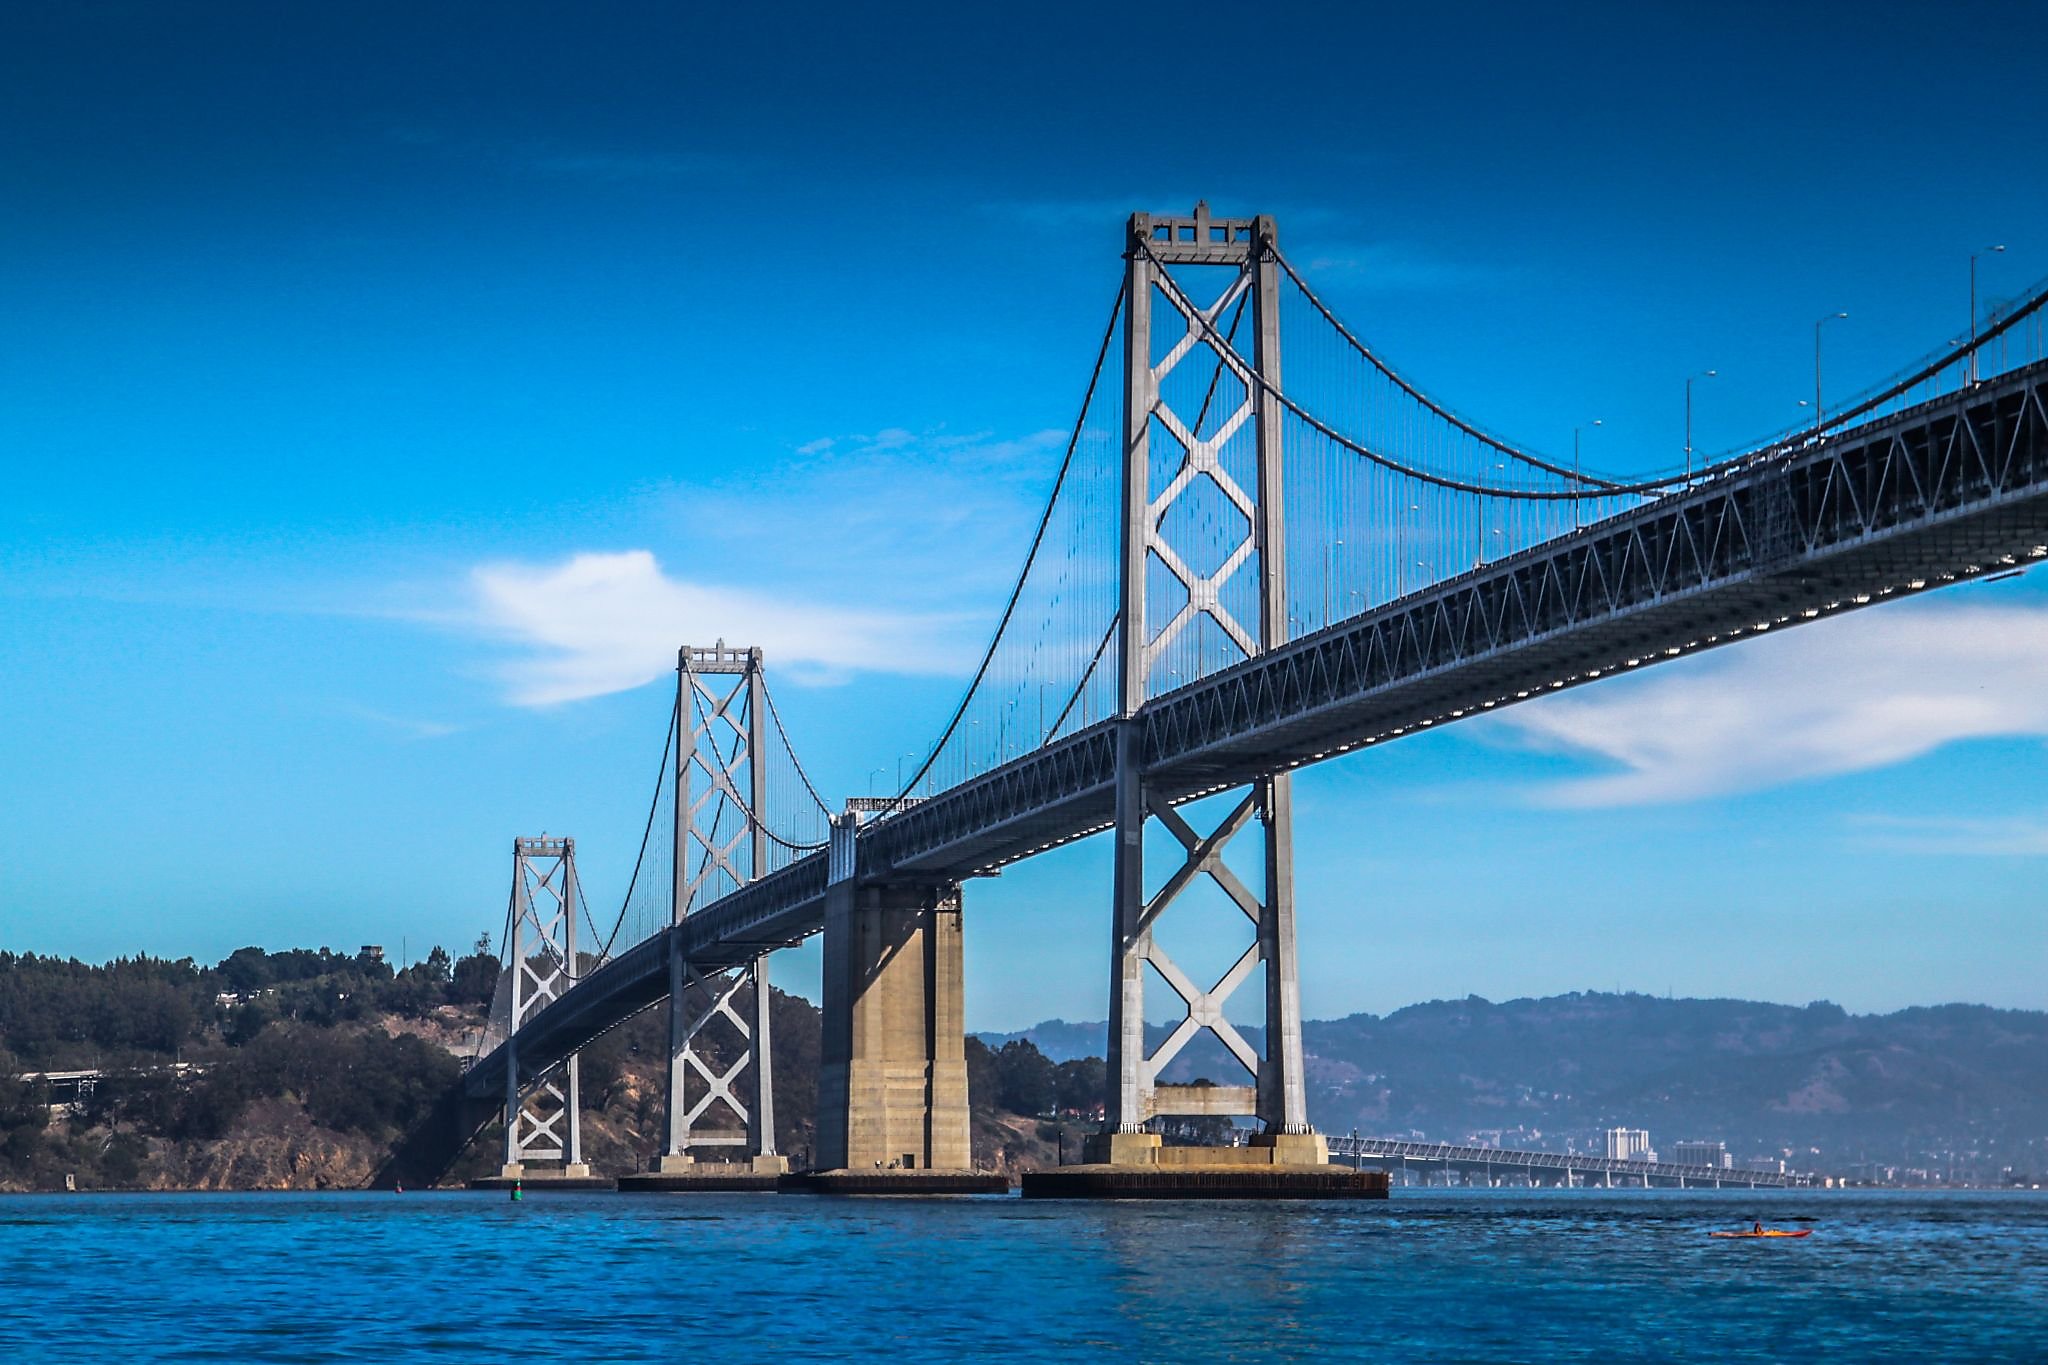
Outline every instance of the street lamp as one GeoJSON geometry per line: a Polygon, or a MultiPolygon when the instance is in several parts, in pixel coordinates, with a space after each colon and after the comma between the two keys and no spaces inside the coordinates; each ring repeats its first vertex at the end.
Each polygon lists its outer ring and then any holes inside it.
{"type": "Polygon", "coordinates": [[[1817,320],[1814,326],[1815,338],[1815,433],[1818,438],[1823,422],[1822,385],[1822,328],[1827,321],[1847,319],[1849,315],[1845,312],[1836,312],[1817,320]]]}
{"type": "Polygon", "coordinates": [[[1325,573],[1323,585],[1323,625],[1327,626],[1330,622],[1330,581],[1333,574],[1333,556],[1334,548],[1344,545],[1343,539],[1336,539],[1325,545],[1325,573]]]}
{"type": "MultiPolygon", "coordinates": [[[[1405,513],[1400,518],[1397,524],[1396,566],[1397,572],[1397,597],[1405,596],[1406,537],[1407,519],[1405,513]]],[[[1408,511],[1419,511],[1419,503],[1412,502],[1408,504],[1408,511]]]]}
{"type": "Polygon", "coordinates": [[[1986,247],[1970,254],[1970,325],[1969,329],[1970,347],[1967,371],[1970,384],[1975,384],[1978,375],[1976,343],[1977,331],[1977,259],[1982,254],[2004,253],[2005,245],[2000,244],[1986,247]]]}
{"type": "MultiPolygon", "coordinates": [[[[1573,449],[1574,455],[1573,467],[1574,485],[1572,499],[1574,515],[1574,530],[1579,529],[1580,521],[1582,484],[1580,478],[1581,427],[1575,426],[1573,435],[1574,439],[1573,449]]],[[[1595,427],[1603,425],[1602,419],[1592,419],[1588,425],[1595,427]]]]}
{"type": "Polygon", "coordinates": [[[1717,370],[1711,368],[1703,372],[1688,377],[1686,381],[1685,434],[1685,470],[1688,481],[1692,472],[1693,451],[1692,430],[1693,415],[1692,388],[1694,382],[1698,379],[1717,376],[1717,370]]]}

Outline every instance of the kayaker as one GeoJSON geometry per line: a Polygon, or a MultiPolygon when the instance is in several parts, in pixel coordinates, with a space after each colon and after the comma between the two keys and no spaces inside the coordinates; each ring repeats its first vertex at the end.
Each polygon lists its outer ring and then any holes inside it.
{"type": "Polygon", "coordinates": [[[1760,1220],[1753,1222],[1753,1235],[1762,1235],[1764,1231],[1764,1227],[1760,1220]]]}

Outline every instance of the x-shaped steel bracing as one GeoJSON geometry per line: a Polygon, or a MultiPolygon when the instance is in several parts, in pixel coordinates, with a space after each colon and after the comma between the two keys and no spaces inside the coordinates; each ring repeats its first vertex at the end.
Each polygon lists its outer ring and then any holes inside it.
{"type": "MultiPolygon", "coordinates": [[[[683,1145],[725,1145],[745,1139],[726,1136],[721,1143],[718,1137],[692,1135],[695,1123],[715,1103],[722,1103],[745,1125],[749,1119],[748,1107],[733,1089],[734,1082],[752,1061],[751,1049],[743,1047],[731,1065],[723,1072],[715,1072],[695,1048],[686,1046],[681,1055],[684,1064],[699,1076],[706,1089],[688,1108],[681,1119],[683,1145]]],[[[745,1043],[752,1043],[752,1030],[731,1004],[739,989],[751,979],[745,971],[722,976],[692,978],[689,985],[702,988],[711,1002],[691,1018],[685,1029],[685,1039],[694,1041],[713,1020],[722,1017],[745,1043]]]]}
{"type": "Polygon", "coordinates": [[[751,741],[758,722],[750,704],[751,678],[740,673],[723,695],[706,683],[703,673],[687,673],[692,703],[685,781],[689,796],[687,827],[690,870],[686,887],[686,909],[695,905],[708,878],[723,874],[735,888],[746,883],[761,870],[744,868],[737,853],[748,840],[756,816],[736,777],[752,760],[758,747],[751,741]],[[728,838],[718,834],[719,817],[728,806],[741,814],[741,823],[728,838]]]}
{"type": "MultiPolygon", "coordinates": [[[[507,949],[511,964],[510,1002],[510,1038],[515,1048],[518,1032],[530,1017],[565,993],[575,982],[577,887],[573,839],[515,839],[513,910],[507,949]]],[[[521,1087],[516,1059],[507,1069],[505,1161],[510,1165],[534,1158],[581,1162],[577,1057],[572,1053],[559,1067],[521,1087]]]]}
{"type": "Polygon", "coordinates": [[[512,1144],[514,1160],[541,1159],[562,1159],[567,1151],[567,1141],[561,1125],[568,1112],[565,1094],[551,1078],[537,1083],[524,1092],[520,1106],[515,1112],[515,1131],[512,1144]]]}
{"type": "Polygon", "coordinates": [[[1147,903],[1139,927],[1139,951],[1183,1001],[1187,1014],[1157,1049],[1143,1060],[1142,1083],[1148,1089],[1155,1086],[1159,1074],[1202,1029],[1212,1031],[1254,1078],[1259,1070],[1259,1056],[1223,1013],[1226,1002],[1262,959],[1262,946],[1255,935],[1265,907],[1222,860],[1223,848],[1249,823],[1256,812],[1256,792],[1249,793],[1208,836],[1201,835],[1166,802],[1148,794],[1146,806],[1182,843],[1186,855],[1182,864],[1147,903]],[[1152,928],[1169,904],[1200,877],[1207,875],[1246,916],[1254,927],[1254,941],[1209,990],[1200,990],[1159,944],[1152,928]]]}
{"type": "MultiPolygon", "coordinates": [[[[760,650],[728,648],[722,642],[711,649],[682,649],[679,659],[679,731],[684,737],[678,753],[675,916],[678,924],[703,900],[746,885],[767,871],[765,742],[769,724],[760,650]],[[727,810],[739,813],[738,828],[720,833],[727,810]]],[[[729,974],[702,976],[679,957],[671,961],[670,1057],[666,1154],[687,1157],[692,1147],[748,1145],[761,1155],[773,1154],[771,1074],[768,1060],[766,955],[729,974]],[[720,1072],[698,1050],[701,1033],[721,1017],[732,1027],[739,1045],[737,1059],[720,1072]],[[694,1131],[699,1121],[721,1104],[739,1123],[745,1133],[694,1131]],[[732,1003],[742,985],[753,986],[754,1023],[746,1021],[732,1003]],[[708,996],[710,1004],[691,1015],[687,1001],[694,992],[708,996]],[[752,1094],[745,1100],[736,1084],[751,1065],[752,1094]]]]}
{"type": "Polygon", "coordinates": [[[1255,636],[1222,604],[1222,589],[1259,548],[1257,501],[1224,468],[1220,456],[1225,445],[1256,415],[1259,391],[1250,366],[1228,341],[1218,342],[1217,318],[1245,295],[1252,285],[1252,271],[1248,263],[1214,303],[1203,309],[1177,289],[1159,294],[1185,321],[1186,333],[1149,372],[1150,413],[1179,445],[1182,458],[1174,476],[1143,510],[1144,547],[1182,586],[1188,598],[1156,634],[1142,643],[1142,664],[1147,677],[1155,661],[1179,635],[1201,615],[1210,617],[1248,658],[1259,651],[1255,636]],[[1244,535],[1211,574],[1199,574],[1171,545],[1164,531],[1164,520],[1181,497],[1202,478],[1207,478],[1244,517],[1244,535]],[[1168,375],[1199,347],[1214,355],[1243,385],[1243,400],[1207,437],[1196,434],[1163,396],[1163,384],[1168,375]]]}

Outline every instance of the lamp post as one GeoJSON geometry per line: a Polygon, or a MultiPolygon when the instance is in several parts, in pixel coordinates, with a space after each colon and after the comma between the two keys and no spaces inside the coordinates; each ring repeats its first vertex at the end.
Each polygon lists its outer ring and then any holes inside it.
{"type": "Polygon", "coordinates": [[[1970,254],[1970,322],[1969,331],[1970,347],[1967,368],[1968,381],[1972,384],[1977,383],[1978,373],[1976,344],[1977,332],[1977,259],[1984,254],[2003,253],[2006,249],[2003,244],[1986,247],[1970,254]]]}
{"type": "Polygon", "coordinates": [[[1335,539],[1325,545],[1325,573],[1323,585],[1323,623],[1324,627],[1330,624],[1330,585],[1333,572],[1333,559],[1334,549],[1344,544],[1343,539],[1335,539]]]}
{"type": "Polygon", "coordinates": [[[1710,369],[1688,377],[1686,381],[1685,424],[1685,473],[1689,482],[1692,471],[1694,447],[1692,437],[1693,413],[1692,386],[1697,379],[1717,376],[1717,370],[1710,369]]]}
{"type": "Polygon", "coordinates": [[[1817,320],[1814,326],[1815,342],[1815,394],[1814,401],[1816,438],[1820,433],[1823,423],[1822,384],[1822,328],[1827,321],[1846,319],[1849,315],[1845,312],[1836,312],[1817,320]]]}
{"type": "MultiPolygon", "coordinates": [[[[1579,529],[1580,521],[1582,484],[1580,478],[1581,427],[1575,426],[1573,434],[1573,466],[1574,486],[1572,498],[1574,517],[1574,530],[1579,529]]],[[[1598,427],[1604,424],[1602,419],[1592,419],[1587,425],[1598,427]]]]}
{"type": "MultiPolygon", "coordinates": [[[[1396,564],[1397,570],[1397,597],[1405,595],[1406,537],[1407,518],[1404,512],[1398,524],[1396,564]]],[[[1408,503],[1408,511],[1419,511],[1419,503],[1408,503]]]]}

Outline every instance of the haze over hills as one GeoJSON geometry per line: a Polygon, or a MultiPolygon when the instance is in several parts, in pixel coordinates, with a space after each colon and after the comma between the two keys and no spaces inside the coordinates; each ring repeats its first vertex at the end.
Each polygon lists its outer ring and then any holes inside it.
{"type": "MultiPolygon", "coordinates": [[[[1577,993],[1540,999],[1431,1001],[1379,1016],[1364,1014],[1304,1024],[1312,1119],[1323,1131],[1595,1151],[1602,1128],[1647,1127],[1656,1146],[1693,1138],[1725,1141],[1735,1158],[1786,1155],[1797,1167],[1847,1174],[1866,1166],[1911,1168],[1988,1180],[2007,1168],[2035,1174],[2048,1169],[2048,1013],[1951,1004],[1859,1017],[1825,1002],[1799,1007],[1721,999],[1666,999],[1634,994],[1577,993]]],[[[1026,1037],[1054,1060],[1103,1052],[1107,1025],[1052,1020],[1016,1034],[982,1034],[991,1044],[1026,1037]]],[[[1168,1068],[1166,1079],[1235,1081],[1242,1069],[1205,1033],[1168,1068]]],[[[1261,1030],[1241,1030],[1257,1048],[1261,1030]]],[[[1154,1046],[1166,1029],[1150,1028],[1154,1046]]]]}

